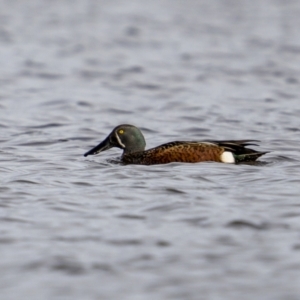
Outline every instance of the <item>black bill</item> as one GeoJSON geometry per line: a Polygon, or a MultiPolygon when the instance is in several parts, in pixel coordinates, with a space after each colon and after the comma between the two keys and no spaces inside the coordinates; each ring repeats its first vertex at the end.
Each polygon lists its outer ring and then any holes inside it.
{"type": "Polygon", "coordinates": [[[90,150],[84,154],[84,158],[85,157],[89,155],[94,155],[98,153],[109,149],[113,147],[113,144],[112,146],[108,137],[98,145],[90,150]]]}

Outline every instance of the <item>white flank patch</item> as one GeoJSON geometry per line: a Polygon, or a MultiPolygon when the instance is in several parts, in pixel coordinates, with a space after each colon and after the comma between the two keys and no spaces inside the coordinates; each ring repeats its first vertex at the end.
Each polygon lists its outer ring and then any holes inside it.
{"type": "Polygon", "coordinates": [[[221,161],[224,163],[235,163],[235,159],[232,153],[233,152],[226,151],[222,153],[221,157],[221,161]]]}

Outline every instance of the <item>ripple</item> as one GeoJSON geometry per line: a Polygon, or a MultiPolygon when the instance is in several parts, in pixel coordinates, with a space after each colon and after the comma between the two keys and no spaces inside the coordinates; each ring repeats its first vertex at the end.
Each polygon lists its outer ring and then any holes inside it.
{"type": "Polygon", "coordinates": [[[92,186],[94,185],[86,182],[73,182],[71,183],[76,185],[83,186],[92,186]]]}
{"type": "Polygon", "coordinates": [[[29,180],[19,179],[20,180],[14,180],[9,182],[12,183],[25,184],[36,185],[40,183],[38,182],[29,180]]]}
{"type": "Polygon", "coordinates": [[[122,114],[120,115],[126,114],[124,115],[132,114],[133,112],[129,110],[123,110],[114,108],[110,108],[105,110],[107,113],[111,113],[112,115],[117,114],[115,115],[119,115],[122,114]]]}
{"type": "Polygon", "coordinates": [[[143,243],[144,242],[138,239],[112,239],[110,240],[106,240],[106,242],[113,245],[122,246],[127,246],[138,245],[142,245],[143,243]]]}
{"type": "Polygon", "coordinates": [[[169,187],[171,188],[165,188],[166,191],[171,194],[173,193],[174,194],[185,194],[185,192],[181,190],[175,188],[169,187]]]}
{"type": "Polygon", "coordinates": [[[262,223],[258,224],[250,221],[242,220],[235,220],[228,222],[226,226],[229,227],[240,229],[245,228],[249,228],[259,230],[264,230],[268,228],[267,224],[266,223],[262,223]]]}
{"type": "Polygon", "coordinates": [[[18,144],[18,146],[31,146],[29,147],[34,146],[46,146],[55,144],[59,142],[58,140],[54,141],[36,141],[21,143],[18,144]]]}
{"type": "Polygon", "coordinates": [[[34,126],[29,126],[26,128],[36,129],[40,129],[60,127],[64,126],[67,124],[57,123],[47,123],[49,124],[45,124],[34,126]]]}
{"type": "Polygon", "coordinates": [[[170,212],[181,208],[184,207],[185,207],[185,205],[177,203],[172,203],[170,204],[163,204],[155,205],[145,209],[145,211],[150,211],[148,212],[155,211],[166,212],[170,212]]]}
{"type": "Polygon", "coordinates": [[[16,242],[16,240],[11,238],[9,238],[1,237],[0,240],[0,244],[14,244],[12,243],[16,242]]]}
{"type": "Polygon", "coordinates": [[[34,77],[42,79],[51,80],[59,80],[63,78],[65,76],[62,74],[47,72],[34,72],[27,70],[21,71],[19,75],[23,77],[34,77]]]}
{"type": "Polygon", "coordinates": [[[154,84],[146,83],[141,83],[141,82],[139,83],[137,82],[133,84],[133,87],[145,90],[149,90],[151,91],[156,90],[160,90],[161,88],[161,86],[157,84],[153,83],[154,84]]]}
{"type": "Polygon", "coordinates": [[[0,217],[0,222],[4,221],[2,222],[16,223],[20,223],[24,224],[27,223],[31,223],[31,221],[25,219],[10,217],[0,217]]]}
{"type": "Polygon", "coordinates": [[[144,216],[139,215],[127,214],[121,214],[116,217],[124,219],[137,220],[143,220],[147,218],[144,216]]]}
{"type": "Polygon", "coordinates": [[[50,268],[54,271],[57,271],[66,273],[72,275],[81,275],[86,272],[86,269],[84,265],[79,262],[75,260],[71,260],[70,258],[64,257],[58,257],[52,260],[54,261],[50,264],[50,268]]]}

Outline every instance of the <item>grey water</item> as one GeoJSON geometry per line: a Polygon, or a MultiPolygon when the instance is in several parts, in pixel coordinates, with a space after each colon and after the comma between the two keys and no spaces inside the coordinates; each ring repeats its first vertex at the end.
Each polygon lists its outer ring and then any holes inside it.
{"type": "Polygon", "coordinates": [[[243,299],[298,300],[300,296],[300,128],[300,1],[254,0],[248,1],[220,0],[85,1],[3,0],[0,4],[0,291],[1,299],[119,299],[126,300],[155,299],[243,299]],[[270,152],[259,159],[262,163],[254,166],[213,163],[181,164],[146,166],[112,164],[110,160],[120,156],[120,149],[115,149],[85,158],[83,154],[105,138],[114,127],[124,122],[141,128],[149,148],[174,140],[239,139],[260,139],[257,150],[270,152]]]}

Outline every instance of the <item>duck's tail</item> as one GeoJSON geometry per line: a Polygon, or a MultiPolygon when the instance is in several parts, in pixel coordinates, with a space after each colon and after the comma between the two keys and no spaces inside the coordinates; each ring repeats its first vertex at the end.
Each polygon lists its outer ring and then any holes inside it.
{"type": "Polygon", "coordinates": [[[233,154],[235,158],[235,162],[237,163],[244,162],[251,162],[255,161],[260,157],[269,152],[261,152],[254,150],[248,148],[248,150],[252,150],[253,151],[252,153],[240,154],[233,154]]]}
{"type": "Polygon", "coordinates": [[[234,158],[235,162],[235,163],[248,162],[253,162],[257,160],[260,157],[269,152],[263,152],[251,149],[246,147],[250,145],[259,146],[255,143],[260,141],[254,140],[234,140],[232,141],[218,141],[217,144],[222,147],[227,151],[231,152],[234,158]]]}

